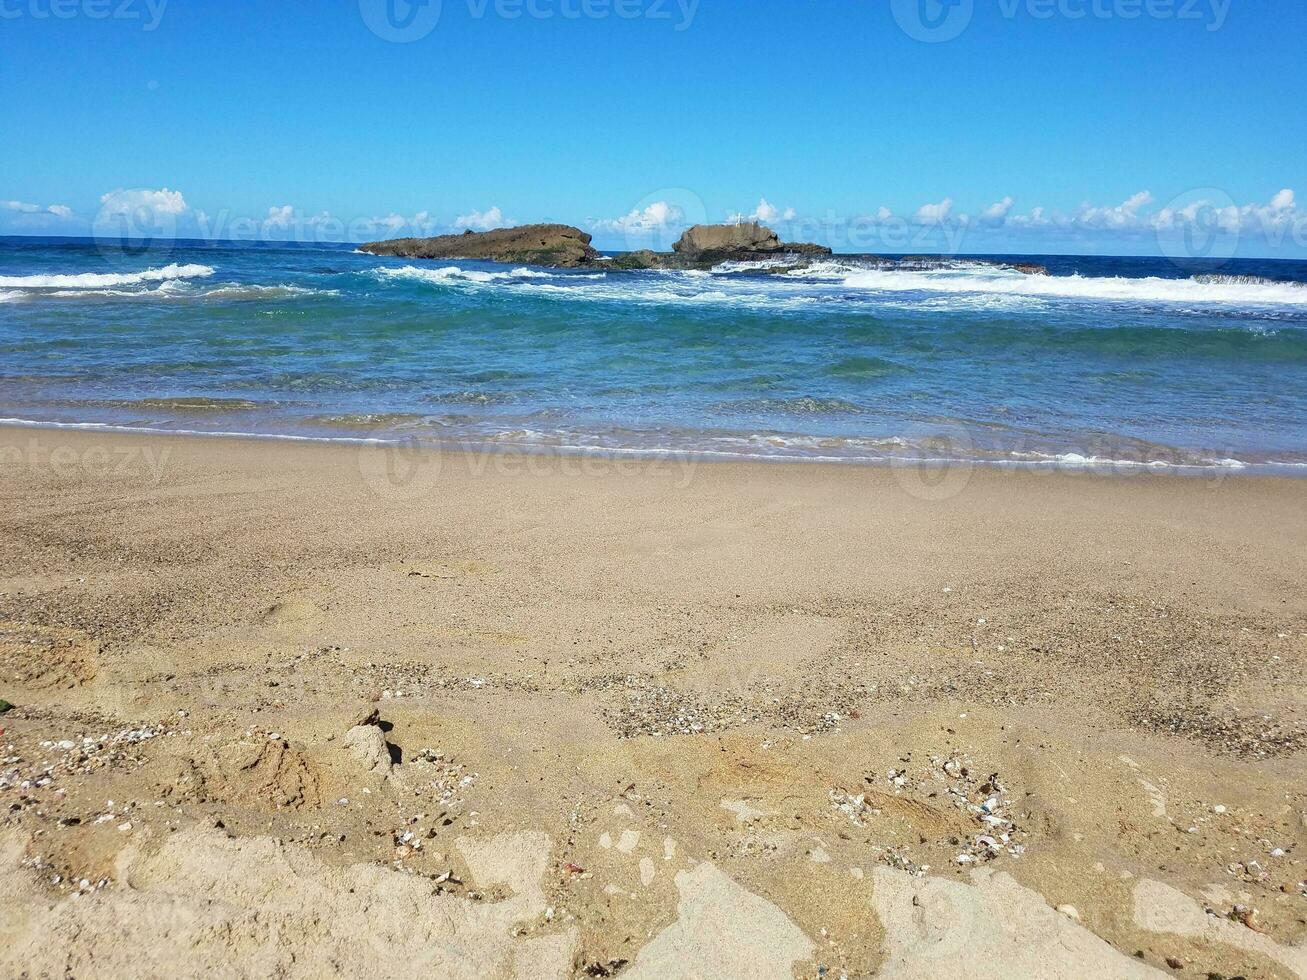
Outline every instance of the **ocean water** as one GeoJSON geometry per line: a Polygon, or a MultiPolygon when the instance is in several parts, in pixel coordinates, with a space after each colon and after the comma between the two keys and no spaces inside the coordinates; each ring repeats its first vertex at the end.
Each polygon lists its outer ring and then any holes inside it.
{"type": "Polygon", "coordinates": [[[385,260],[348,247],[182,242],[151,248],[122,248],[100,242],[0,238],[0,418],[29,423],[352,439],[416,440],[440,445],[869,462],[903,459],[976,459],[1005,465],[1147,467],[1290,472],[1307,467],[1307,262],[1239,260],[1197,268],[1162,259],[1021,257],[1048,265],[1053,275],[1039,278],[961,258],[936,268],[890,269],[872,259],[838,256],[794,275],[732,265],[701,273],[549,270],[472,262],[385,260]]]}

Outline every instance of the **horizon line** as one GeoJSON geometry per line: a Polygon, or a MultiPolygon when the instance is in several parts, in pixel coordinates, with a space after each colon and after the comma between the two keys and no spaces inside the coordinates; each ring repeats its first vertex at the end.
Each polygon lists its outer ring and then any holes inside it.
{"type": "MultiPolygon", "coordinates": [[[[915,256],[967,258],[1008,257],[1093,258],[1143,259],[1164,261],[1168,259],[1167,255],[1108,252],[950,252],[930,250],[862,252],[832,250],[831,255],[854,257],[915,256]]],[[[212,245],[241,245],[261,247],[316,247],[326,249],[340,249],[396,239],[374,239],[370,241],[323,241],[211,238],[187,238],[177,237],[158,241],[177,243],[200,243],[212,245]]],[[[12,239],[33,239],[54,242],[108,243],[130,243],[148,241],[142,239],[89,236],[23,234],[0,233],[0,241],[12,239]]],[[[1297,257],[1262,255],[1238,255],[1225,257],[1189,257],[1185,262],[1208,262],[1253,261],[1307,263],[1307,256],[1297,257]]],[[[627,254],[641,249],[601,249],[600,253],[627,254]]],[[[408,238],[439,237],[445,236],[403,236],[408,238]]],[[[154,245],[146,245],[144,249],[154,249],[154,245]]],[[[494,261],[490,260],[461,260],[466,261],[494,261]]]]}

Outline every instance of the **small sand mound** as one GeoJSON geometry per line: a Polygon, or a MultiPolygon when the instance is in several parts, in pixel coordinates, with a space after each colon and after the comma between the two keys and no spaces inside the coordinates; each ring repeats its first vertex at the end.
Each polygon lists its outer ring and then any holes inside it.
{"type": "Polygon", "coordinates": [[[257,735],[224,745],[205,755],[182,760],[176,778],[171,781],[171,793],[198,802],[218,802],[294,809],[303,806],[317,806],[321,804],[320,779],[316,766],[300,751],[284,740],[257,735]]]}
{"type": "Polygon", "coordinates": [[[53,629],[14,622],[0,622],[0,681],[15,683],[33,689],[71,689],[81,686],[96,678],[99,644],[74,631],[53,629]]]}

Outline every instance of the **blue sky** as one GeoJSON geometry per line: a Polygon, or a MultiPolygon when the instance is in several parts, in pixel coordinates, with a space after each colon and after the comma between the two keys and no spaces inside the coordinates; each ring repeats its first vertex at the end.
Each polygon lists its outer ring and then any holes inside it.
{"type": "Polygon", "coordinates": [[[1307,106],[1300,75],[1307,6],[1295,0],[973,0],[575,0],[450,0],[411,9],[405,0],[0,0],[0,233],[71,234],[146,221],[186,235],[361,238],[558,219],[590,228],[602,247],[663,246],[685,222],[751,215],[843,250],[1158,252],[1190,225],[1239,254],[1307,256],[1307,106]]]}

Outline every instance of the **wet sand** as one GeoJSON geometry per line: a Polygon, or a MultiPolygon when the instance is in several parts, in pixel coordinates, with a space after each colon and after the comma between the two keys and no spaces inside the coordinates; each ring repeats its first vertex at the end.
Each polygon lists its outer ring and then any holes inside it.
{"type": "Polygon", "coordinates": [[[0,434],[0,697],[15,706],[0,717],[0,975],[97,976],[704,976],[1307,976],[1307,482],[1271,478],[1080,474],[433,454],[347,445],[6,428],[0,434]]]}

